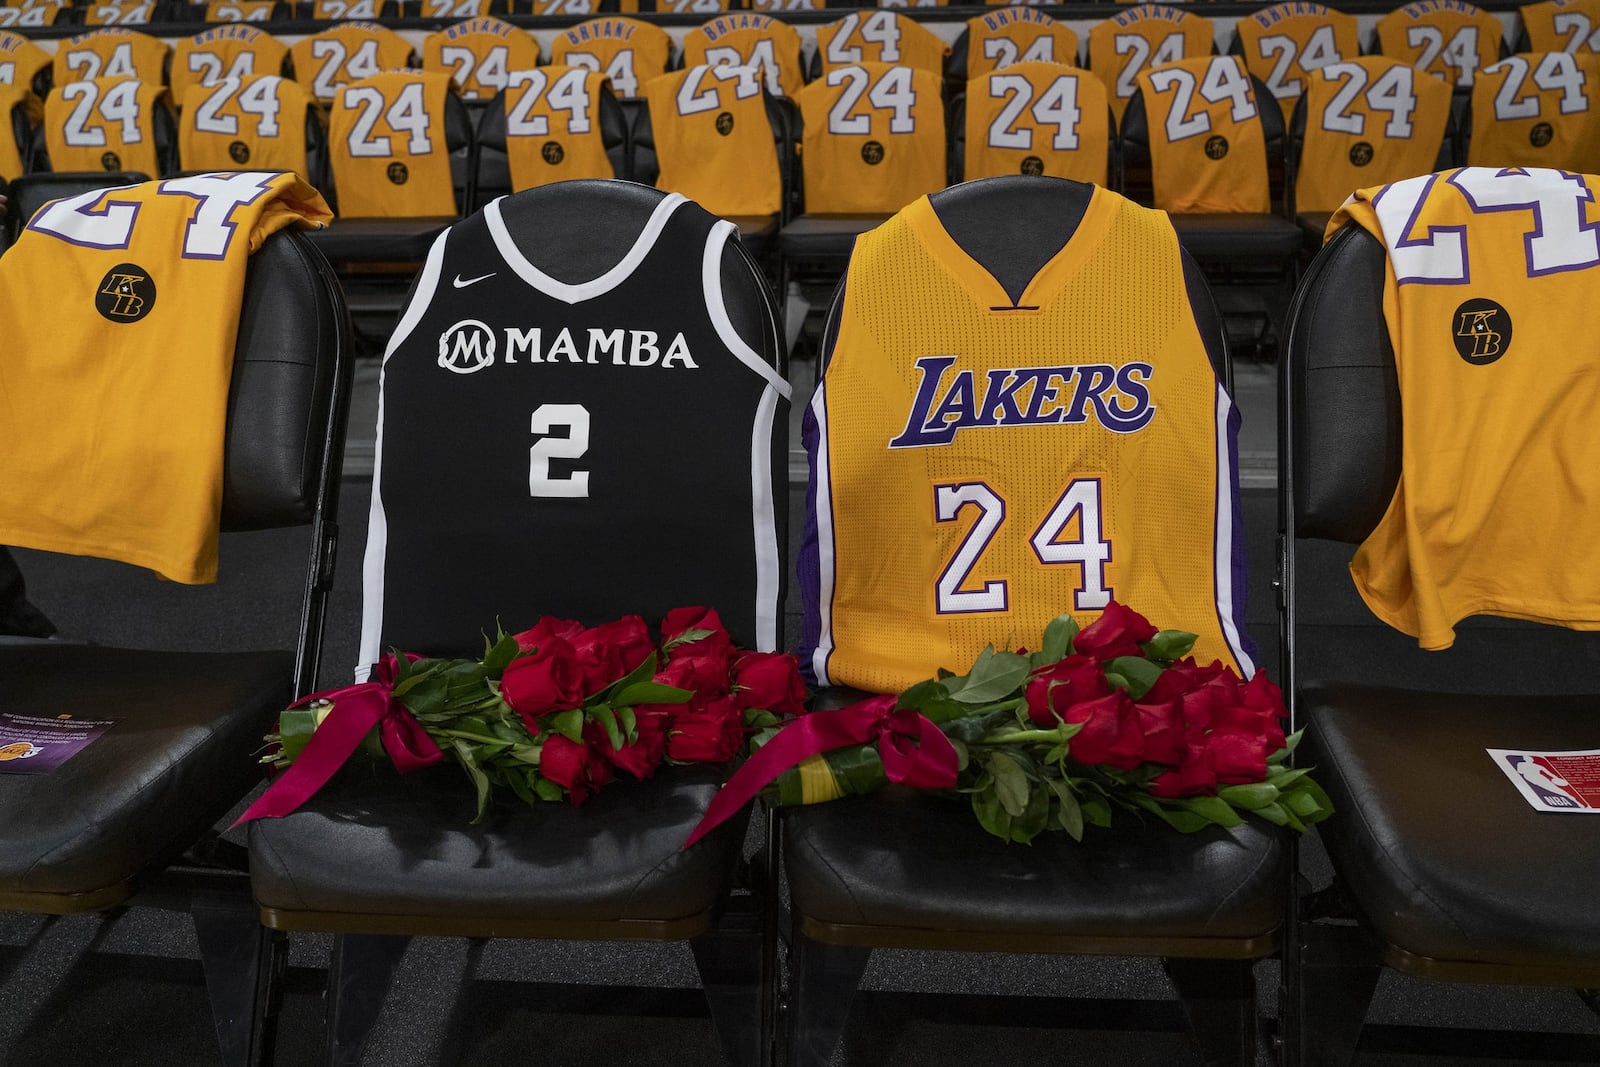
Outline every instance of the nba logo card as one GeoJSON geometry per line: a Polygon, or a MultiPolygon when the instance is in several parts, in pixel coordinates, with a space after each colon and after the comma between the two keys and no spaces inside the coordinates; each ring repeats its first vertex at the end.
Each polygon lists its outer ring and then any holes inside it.
{"type": "Polygon", "coordinates": [[[1536,752],[1517,750],[1487,749],[1489,755],[1535,809],[1542,811],[1586,813],[1600,813],[1600,750],[1557,752],[1536,752]]]}

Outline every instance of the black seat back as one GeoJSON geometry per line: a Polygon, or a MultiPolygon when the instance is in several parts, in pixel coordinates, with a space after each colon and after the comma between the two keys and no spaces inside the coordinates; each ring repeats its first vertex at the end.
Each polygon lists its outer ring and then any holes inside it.
{"type": "MultiPolygon", "coordinates": [[[[483,107],[477,122],[474,208],[513,191],[507,151],[507,126],[506,93],[502,91],[483,107]]],[[[599,94],[597,106],[602,139],[616,178],[630,177],[630,148],[628,118],[622,106],[613,93],[607,91],[599,94]]]]}

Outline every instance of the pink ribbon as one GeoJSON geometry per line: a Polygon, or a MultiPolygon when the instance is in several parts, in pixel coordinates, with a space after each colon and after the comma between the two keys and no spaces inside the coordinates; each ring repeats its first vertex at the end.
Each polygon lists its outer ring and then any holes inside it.
{"type": "Polygon", "coordinates": [[[911,709],[895,711],[896,695],[875,697],[836,711],[811,712],[795,719],[757,751],[724,785],[682,847],[687,848],[738,811],[784,772],[809,758],[837,748],[876,741],[887,780],[919,789],[949,789],[957,784],[959,761],[955,748],[934,723],[911,709]]]}

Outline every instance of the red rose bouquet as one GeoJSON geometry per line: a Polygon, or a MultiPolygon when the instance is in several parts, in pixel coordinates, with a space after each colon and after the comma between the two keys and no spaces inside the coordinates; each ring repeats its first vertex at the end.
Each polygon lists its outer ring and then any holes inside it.
{"type": "Polygon", "coordinates": [[[264,762],[284,772],[239,821],[288,814],[305,802],[358,750],[389,761],[402,773],[452,758],[476,788],[478,820],[498,793],[528,802],[567,799],[576,806],[609,782],[618,770],[646,780],[664,763],[725,763],[743,751],[748,730],[769,727],[803,709],[805,692],[792,655],[738,650],[713,610],[695,607],[674,609],[663,619],[659,644],[637,615],[588,629],[575,621],[544,617],[520,633],[498,632],[479,659],[428,658],[409,653],[386,656],[371,681],[313,695],[281,713],[264,762]]]}
{"type": "Polygon", "coordinates": [[[1331,813],[1331,801],[1305,770],[1287,766],[1300,735],[1284,736],[1282,694],[1263,672],[1246,681],[1218,661],[1202,666],[1189,657],[1196,635],[1157,628],[1136,612],[1113,601],[1096,621],[1081,631],[1069,614],[1051,621],[1036,652],[984,650],[966,675],[941,674],[897,695],[876,696],[837,711],[813,712],[761,730],[752,738],[757,750],[719,794],[690,843],[756,795],[779,806],[812,803],[873,791],[889,783],[966,793],[978,822],[1001,839],[1025,844],[1045,830],[1060,830],[1080,840],[1086,824],[1109,827],[1117,810],[1150,814],[1187,833],[1209,825],[1234,826],[1250,815],[1302,831],[1331,813]]]}

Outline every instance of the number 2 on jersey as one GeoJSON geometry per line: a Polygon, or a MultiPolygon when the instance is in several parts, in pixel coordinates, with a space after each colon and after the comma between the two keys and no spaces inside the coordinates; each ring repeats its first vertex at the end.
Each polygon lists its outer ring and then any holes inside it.
{"type": "Polygon", "coordinates": [[[540,438],[530,448],[529,492],[532,497],[559,498],[584,498],[589,496],[589,471],[575,470],[565,477],[552,476],[550,469],[551,459],[579,459],[588,451],[590,418],[587,408],[577,404],[542,404],[532,412],[531,432],[540,438]],[[550,436],[560,426],[566,429],[566,436],[550,436]]]}

